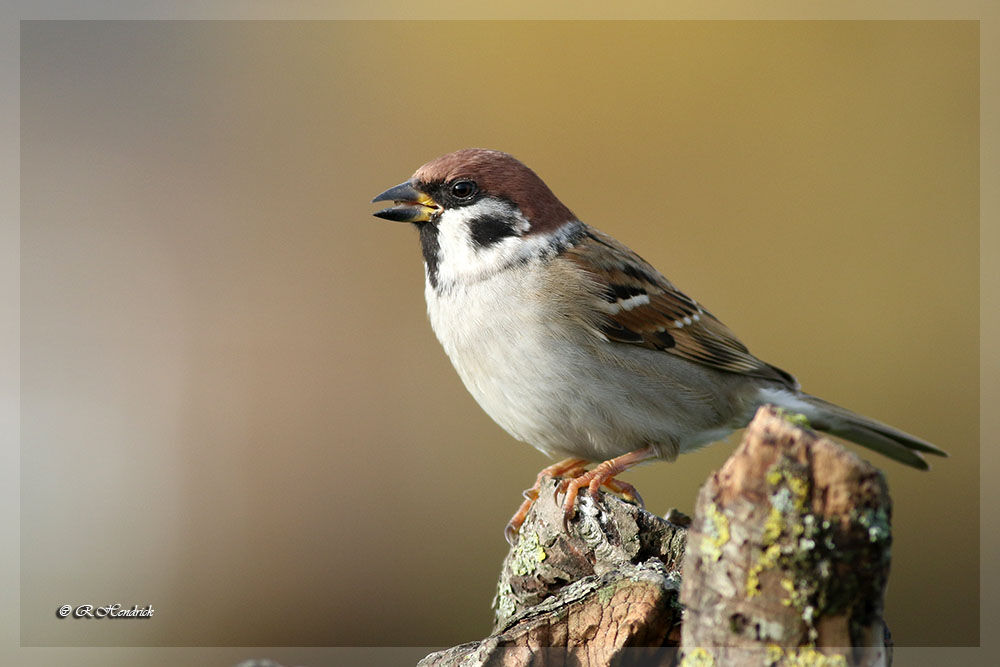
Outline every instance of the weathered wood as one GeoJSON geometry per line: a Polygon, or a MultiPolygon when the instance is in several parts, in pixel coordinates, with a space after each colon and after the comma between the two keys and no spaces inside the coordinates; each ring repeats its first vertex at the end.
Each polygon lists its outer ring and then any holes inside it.
{"type": "Polygon", "coordinates": [[[562,496],[556,498],[557,480],[548,480],[542,486],[539,497],[519,534],[517,541],[505,557],[494,603],[496,631],[504,627],[513,616],[536,605],[573,582],[618,570],[626,564],[640,564],[652,559],[659,561],[666,572],[678,577],[684,550],[685,529],[680,525],[669,522],[611,495],[602,493],[600,502],[595,503],[587,494],[581,494],[576,515],[565,531],[563,524],[562,496]]]}
{"type": "Polygon", "coordinates": [[[881,616],[889,559],[891,506],[881,473],[837,445],[793,423],[777,409],[761,408],[736,452],[700,491],[694,521],[672,511],[669,522],[607,494],[598,503],[582,493],[568,531],[563,529],[561,504],[555,496],[557,481],[547,481],[504,562],[494,603],[495,626],[489,638],[428,655],[419,665],[663,665],[676,665],[678,642],[683,640],[683,665],[885,665],[891,657],[881,616]],[[686,608],[682,628],[678,589],[686,608]],[[685,582],[679,581],[682,560],[685,582]]]}
{"type": "Polygon", "coordinates": [[[889,564],[891,504],[882,473],[836,444],[790,422],[787,415],[768,407],[759,410],[739,448],[701,490],[688,539],[681,600],[686,607],[682,638],[685,665],[884,665],[890,661],[881,614],[889,564]]]}
{"type": "Polygon", "coordinates": [[[556,481],[544,483],[538,500],[521,528],[518,540],[505,559],[494,604],[496,626],[489,638],[429,655],[419,664],[424,666],[453,665],[671,664],[679,641],[681,610],[676,601],[680,585],[679,569],[683,554],[685,529],[607,494],[597,504],[585,494],[578,503],[577,515],[566,532],[563,528],[561,506],[555,499],[556,481]]]}

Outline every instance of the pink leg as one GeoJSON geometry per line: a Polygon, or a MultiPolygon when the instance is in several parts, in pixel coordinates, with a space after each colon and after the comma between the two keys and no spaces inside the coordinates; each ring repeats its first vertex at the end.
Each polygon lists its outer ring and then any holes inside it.
{"type": "Polygon", "coordinates": [[[587,459],[573,458],[568,458],[547,467],[540,471],[533,486],[523,492],[525,499],[508,523],[504,532],[506,541],[510,544],[514,545],[514,539],[536,499],[541,485],[545,479],[559,477],[568,474],[572,477],[577,477],[585,472],[585,467],[588,463],[587,459]]]}
{"type": "Polygon", "coordinates": [[[575,502],[579,492],[582,488],[587,487],[592,497],[596,500],[601,486],[605,486],[614,492],[618,492],[633,500],[637,500],[642,503],[641,498],[632,485],[613,479],[617,475],[645,460],[657,456],[654,447],[649,446],[600,463],[593,469],[577,476],[573,479],[563,481],[560,490],[566,493],[563,506],[564,512],[564,526],[568,527],[569,522],[575,514],[575,502]]]}

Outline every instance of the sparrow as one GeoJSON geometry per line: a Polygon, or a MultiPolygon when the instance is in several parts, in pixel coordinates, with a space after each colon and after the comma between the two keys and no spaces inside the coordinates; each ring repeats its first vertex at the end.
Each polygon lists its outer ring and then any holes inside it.
{"type": "Polygon", "coordinates": [[[615,476],[651,458],[669,461],[746,426],[759,406],[770,404],[805,417],[812,428],[840,436],[915,468],[929,468],[921,453],[948,456],[931,443],[803,392],[794,376],[754,356],[722,322],[625,245],[581,221],[529,167],[505,152],[473,148],[455,151],[422,165],[409,180],[374,197],[373,202],[394,202],[373,215],[387,220],[411,223],[417,228],[423,256],[427,310],[432,328],[464,384],[485,412],[514,438],[562,460],[543,469],[504,532],[512,544],[545,477],[562,477],[564,523],[573,519],[576,496],[585,487],[596,500],[601,486],[641,504],[639,492],[615,476]]]}

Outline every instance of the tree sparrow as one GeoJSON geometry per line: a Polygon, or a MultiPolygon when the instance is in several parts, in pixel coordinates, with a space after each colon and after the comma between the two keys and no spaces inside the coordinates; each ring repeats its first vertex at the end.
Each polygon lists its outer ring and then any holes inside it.
{"type": "Polygon", "coordinates": [[[438,158],[420,167],[409,180],[376,196],[372,202],[391,201],[396,204],[373,214],[388,220],[413,223],[418,228],[425,266],[425,294],[431,325],[466,387],[484,410],[508,433],[547,454],[570,457],[543,470],[505,531],[512,541],[546,476],[569,476],[562,485],[566,521],[572,517],[577,493],[586,486],[595,498],[601,485],[642,503],[633,487],[613,477],[630,467],[651,458],[670,460],[745,426],[761,404],[773,404],[805,416],[812,427],[849,439],[918,469],[929,467],[918,452],[947,455],[930,443],[802,392],[794,376],[755,357],[720,320],[687,296],[625,245],[580,221],[530,168],[504,152],[466,148],[438,158]],[[587,463],[602,462],[587,472],[587,463]]]}

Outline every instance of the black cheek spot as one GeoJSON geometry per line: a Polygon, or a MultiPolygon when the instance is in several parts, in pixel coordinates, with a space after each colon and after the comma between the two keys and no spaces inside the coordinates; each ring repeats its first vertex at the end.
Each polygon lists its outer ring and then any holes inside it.
{"type": "Polygon", "coordinates": [[[437,279],[440,247],[438,237],[438,228],[437,224],[424,222],[418,226],[422,252],[427,271],[428,279],[433,287],[437,287],[437,279]]]}
{"type": "Polygon", "coordinates": [[[487,247],[496,243],[504,238],[518,235],[512,224],[517,220],[489,214],[475,217],[468,222],[472,242],[479,247],[487,247]]]}

